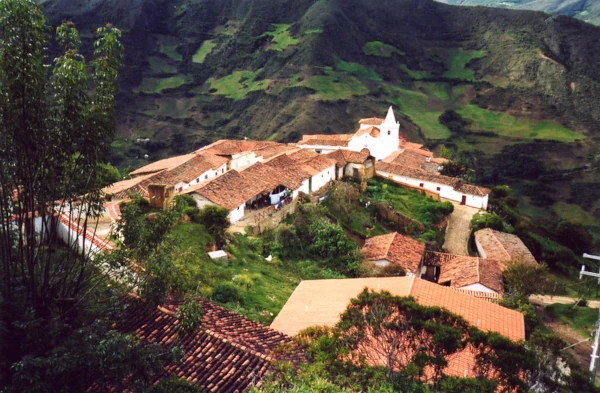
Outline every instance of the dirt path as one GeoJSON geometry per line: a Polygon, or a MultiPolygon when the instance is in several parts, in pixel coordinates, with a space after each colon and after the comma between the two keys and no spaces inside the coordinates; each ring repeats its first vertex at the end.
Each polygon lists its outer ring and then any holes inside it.
{"type": "MultiPolygon", "coordinates": [[[[578,299],[569,297],[561,296],[539,295],[533,295],[528,299],[531,303],[544,306],[556,303],[565,304],[572,304],[578,299]]],[[[600,308],[600,301],[596,300],[587,300],[587,307],[592,308],[600,308]]]]}
{"type": "Polygon", "coordinates": [[[564,350],[564,351],[572,356],[574,361],[578,364],[585,370],[589,368],[591,353],[591,341],[589,337],[585,337],[566,324],[556,321],[545,312],[544,305],[535,302],[535,299],[529,298],[534,304],[536,311],[541,318],[548,329],[557,336],[564,340],[568,346],[573,345],[573,346],[564,350]]]}
{"type": "Polygon", "coordinates": [[[454,210],[449,218],[445,236],[445,242],[442,248],[451,254],[468,256],[468,246],[467,246],[470,233],[470,223],[472,218],[475,213],[479,212],[479,209],[458,204],[453,202],[454,210]]]}

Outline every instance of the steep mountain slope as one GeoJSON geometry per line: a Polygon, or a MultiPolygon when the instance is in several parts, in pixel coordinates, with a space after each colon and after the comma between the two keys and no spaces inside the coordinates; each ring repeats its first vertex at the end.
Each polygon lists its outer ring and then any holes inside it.
{"type": "Polygon", "coordinates": [[[140,164],[145,153],[153,159],[165,154],[182,153],[219,138],[250,138],[297,141],[301,134],[350,132],[359,118],[383,114],[387,105],[394,105],[408,139],[426,141],[431,148],[443,143],[469,156],[483,183],[507,182],[517,185],[536,205],[530,205],[532,215],[545,212],[538,207],[553,207],[562,201],[590,212],[600,207],[593,195],[584,201],[571,194],[571,176],[578,176],[581,184],[600,184],[594,165],[600,161],[597,130],[600,123],[600,71],[600,29],[567,17],[490,8],[449,6],[429,0],[151,0],[95,0],[84,3],[77,0],[46,0],[44,4],[53,25],[66,17],[75,21],[90,41],[93,28],[109,20],[123,30],[126,56],[119,97],[118,136],[113,145],[113,161],[122,167],[140,164]],[[455,110],[471,124],[465,132],[451,131],[437,120],[445,110],[455,110]],[[549,173],[552,178],[544,181],[545,185],[556,183],[558,191],[537,199],[538,177],[549,173]],[[522,174],[512,163],[524,163],[536,169],[522,174]],[[136,137],[150,137],[152,142],[143,145],[132,143],[136,137]]]}
{"type": "Polygon", "coordinates": [[[483,6],[515,9],[541,11],[552,14],[558,14],[570,16],[596,25],[600,25],[600,2],[593,0],[511,0],[507,1],[503,0],[436,0],[447,4],[469,6],[483,6]]]}

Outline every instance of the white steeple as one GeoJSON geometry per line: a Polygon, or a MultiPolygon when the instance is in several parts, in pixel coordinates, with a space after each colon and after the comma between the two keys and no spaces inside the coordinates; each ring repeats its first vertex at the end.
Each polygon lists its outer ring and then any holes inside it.
{"type": "Polygon", "coordinates": [[[396,126],[397,124],[392,107],[393,106],[390,106],[387,113],[386,117],[382,125],[391,126],[396,126]]]}

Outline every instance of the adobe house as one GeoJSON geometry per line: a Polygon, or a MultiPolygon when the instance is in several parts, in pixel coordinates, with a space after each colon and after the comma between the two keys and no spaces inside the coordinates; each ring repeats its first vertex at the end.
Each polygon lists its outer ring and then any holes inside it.
{"type": "Polygon", "coordinates": [[[425,244],[408,237],[395,232],[389,234],[371,237],[367,239],[361,251],[364,259],[372,263],[378,267],[384,267],[393,264],[400,266],[406,271],[407,276],[411,276],[419,273],[421,261],[425,248],[425,244]]]}
{"type": "Polygon", "coordinates": [[[336,180],[340,180],[344,178],[351,178],[360,181],[367,180],[375,176],[375,157],[371,155],[368,149],[364,149],[360,152],[356,152],[347,150],[337,150],[327,154],[325,156],[332,159],[336,162],[335,166],[336,180]]]}

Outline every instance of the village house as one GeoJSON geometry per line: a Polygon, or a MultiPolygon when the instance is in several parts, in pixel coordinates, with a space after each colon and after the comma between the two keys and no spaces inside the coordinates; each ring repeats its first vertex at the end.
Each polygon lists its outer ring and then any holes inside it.
{"type": "MultiPolygon", "coordinates": [[[[442,307],[462,317],[472,325],[482,330],[496,332],[514,341],[525,340],[524,316],[518,312],[445,286],[441,286],[413,276],[409,277],[313,280],[301,282],[290,297],[270,327],[289,336],[294,336],[300,331],[312,326],[334,326],[352,299],[356,297],[365,288],[377,291],[387,291],[396,296],[412,296],[420,305],[442,307]]],[[[475,377],[475,359],[471,351],[465,350],[448,358],[448,365],[444,371],[449,375],[460,377],[475,377]]]]}
{"type": "Polygon", "coordinates": [[[378,267],[384,267],[393,264],[397,265],[403,268],[409,277],[419,272],[421,261],[425,248],[425,244],[417,241],[409,237],[394,232],[389,234],[371,237],[367,239],[361,251],[364,259],[378,267]]]}
{"type": "Polygon", "coordinates": [[[370,153],[368,149],[364,149],[360,152],[356,152],[347,150],[336,150],[326,154],[326,157],[333,159],[336,163],[336,180],[341,180],[344,178],[349,178],[360,181],[366,180],[374,177],[375,173],[375,158],[370,153]]]}
{"type": "MultiPolygon", "coordinates": [[[[131,305],[127,313],[126,318],[116,324],[116,329],[124,333],[131,333],[149,343],[158,343],[166,350],[170,350],[177,346],[187,355],[180,361],[166,365],[164,372],[155,376],[155,380],[164,379],[175,376],[198,385],[203,392],[222,393],[239,393],[248,391],[252,386],[259,386],[272,366],[272,352],[281,344],[292,344],[292,339],[288,336],[226,309],[206,300],[200,300],[203,314],[197,333],[182,335],[176,313],[181,303],[173,301],[154,309],[150,314],[144,306],[131,305]]],[[[291,353],[291,357],[301,357],[302,353],[296,349],[291,353]]],[[[97,386],[92,386],[89,391],[94,392],[105,392],[97,386]]],[[[113,391],[121,391],[117,385],[113,391]]]]}
{"type": "Polygon", "coordinates": [[[503,284],[503,268],[501,264],[495,260],[476,257],[462,256],[454,256],[441,265],[439,275],[437,282],[440,285],[449,286],[454,288],[482,292],[493,292],[501,295],[504,293],[503,284]]]}
{"type": "Polygon", "coordinates": [[[461,203],[459,204],[482,209],[487,209],[489,193],[492,191],[486,188],[464,183],[461,179],[435,174],[425,170],[386,162],[376,162],[376,173],[381,176],[392,180],[398,183],[407,185],[413,188],[426,190],[437,193],[440,197],[461,203]]]}
{"type": "Polygon", "coordinates": [[[502,263],[504,269],[510,261],[521,261],[527,263],[537,264],[535,258],[518,236],[494,230],[490,228],[485,228],[474,232],[475,243],[480,257],[483,258],[493,259],[502,263]]]}

